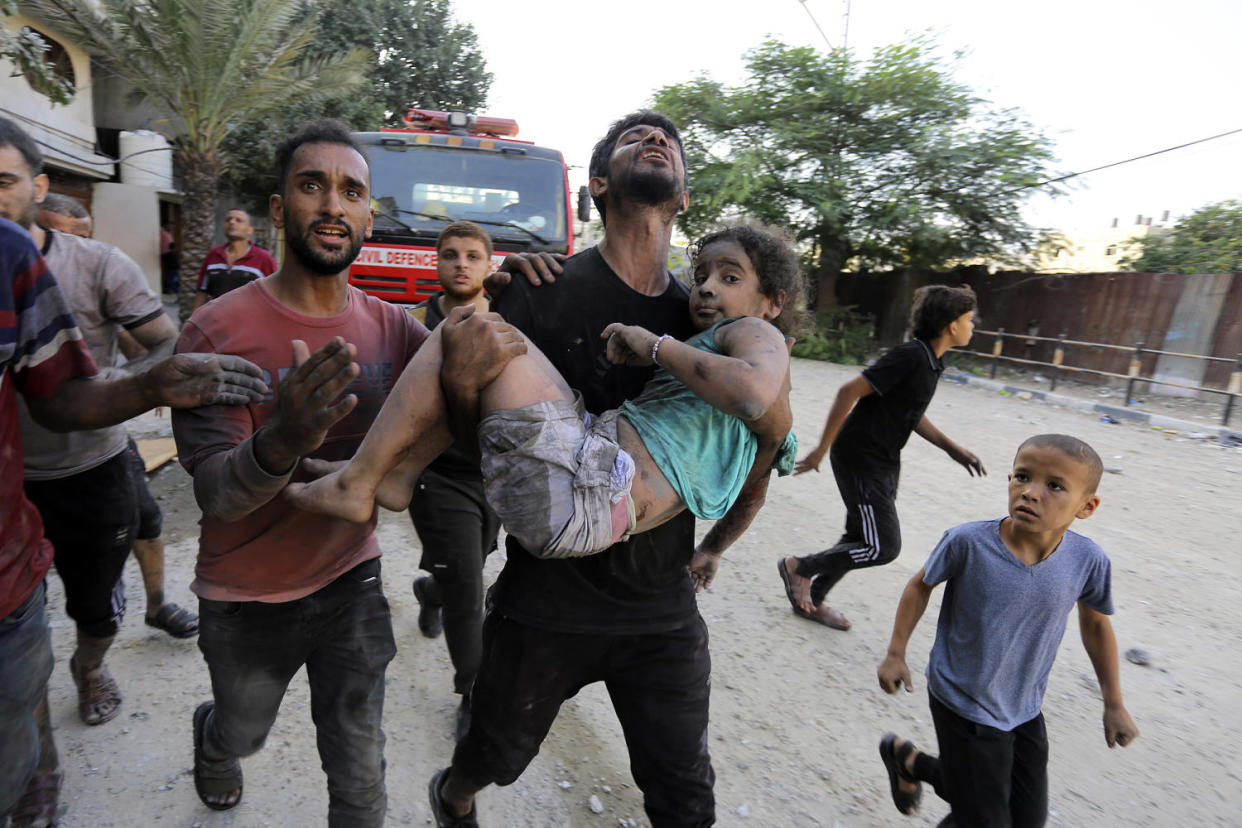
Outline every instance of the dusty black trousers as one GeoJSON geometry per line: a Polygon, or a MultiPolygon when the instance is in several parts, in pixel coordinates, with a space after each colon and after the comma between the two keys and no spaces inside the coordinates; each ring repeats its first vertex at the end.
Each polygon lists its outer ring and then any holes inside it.
{"type": "Polygon", "coordinates": [[[654,828],[697,828],[714,824],[714,773],[709,757],[707,736],[710,687],[710,660],[707,627],[698,615],[675,631],[634,635],[561,633],[526,626],[491,610],[483,623],[484,658],[471,695],[471,727],[454,752],[453,769],[477,787],[514,782],[537,753],[564,702],[588,684],[603,680],[624,733],[634,780],[643,792],[645,809],[654,828]]]}

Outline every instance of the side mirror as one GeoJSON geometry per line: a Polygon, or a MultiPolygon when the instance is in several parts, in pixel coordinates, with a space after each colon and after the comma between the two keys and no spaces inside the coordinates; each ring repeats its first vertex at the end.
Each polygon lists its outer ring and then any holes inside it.
{"type": "Polygon", "coordinates": [[[585,185],[580,187],[578,192],[577,215],[578,220],[584,223],[590,221],[591,201],[588,189],[585,185]]]}

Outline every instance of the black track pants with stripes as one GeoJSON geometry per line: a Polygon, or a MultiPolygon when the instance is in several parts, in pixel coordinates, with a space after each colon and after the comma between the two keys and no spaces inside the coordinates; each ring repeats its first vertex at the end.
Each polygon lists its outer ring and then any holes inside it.
{"type": "Polygon", "coordinates": [[[847,511],[845,531],[835,545],[825,550],[798,559],[797,574],[813,579],[811,591],[814,604],[820,605],[827,594],[849,570],[891,563],[899,555],[901,544],[901,533],[895,506],[900,468],[862,471],[833,452],[830,461],[840,494],[847,511]]]}

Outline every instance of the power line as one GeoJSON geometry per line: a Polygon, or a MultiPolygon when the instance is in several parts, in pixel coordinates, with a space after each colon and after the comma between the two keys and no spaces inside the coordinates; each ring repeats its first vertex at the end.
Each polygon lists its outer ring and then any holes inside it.
{"type": "Polygon", "coordinates": [[[807,5],[807,0],[798,0],[811,19],[815,27],[819,32],[829,50],[833,50],[834,48],[830,42],[813,14],[807,5]]]}
{"type": "Polygon", "coordinates": [[[1242,128],[1239,128],[1204,138],[1174,146],[1078,172],[1071,173],[1036,183],[1025,185],[1006,191],[1001,194],[1011,194],[1024,190],[1061,182],[1077,177],[1141,160],[1237,134],[1242,133],[1242,128]]]}
{"type": "MultiPolygon", "coordinates": [[[[36,137],[30,136],[34,142],[60,156],[93,166],[103,167],[122,164],[139,155],[154,152],[172,151],[174,147],[170,145],[145,149],[114,159],[102,153],[97,144],[91,147],[91,151],[96,153],[98,157],[108,159],[104,161],[84,158],[69,151],[60,146],[48,143],[36,137]]],[[[6,113],[9,115],[41,129],[47,131],[45,125],[40,122],[17,113],[6,113]]],[[[130,166],[137,170],[155,175],[161,174],[163,170],[153,170],[131,163],[130,166]]]]}

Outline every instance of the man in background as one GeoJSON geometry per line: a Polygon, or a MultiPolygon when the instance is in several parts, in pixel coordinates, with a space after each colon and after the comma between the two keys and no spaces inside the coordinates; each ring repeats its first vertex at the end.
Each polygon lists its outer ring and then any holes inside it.
{"type": "MultiPolygon", "coordinates": [[[[419,628],[426,637],[435,638],[443,631],[454,670],[454,690],[463,697],[457,713],[456,734],[460,739],[469,727],[470,691],[482,656],[483,568],[486,557],[495,548],[500,522],[486,501],[477,453],[455,443],[427,467],[416,485],[409,510],[422,546],[420,568],[431,574],[415,579],[412,590],[420,603],[419,628]]],[[[461,221],[446,225],[437,240],[437,274],[443,290],[412,309],[411,314],[429,329],[435,329],[456,306],[473,305],[480,314],[490,309],[483,282],[491,271],[492,242],[485,230],[471,222],[461,221]]]]}
{"type": "MultiPolygon", "coordinates": [[[[162,512],[147,488],[145,464],[131,438],[126,451],[138,505],[139,520],[133,542],[133,553],[140,566],[146,597],[146,624],[161,629],[176,638],[192,637],[197,633],[198,619],[196,614],[164,598],[164,547],[162,539],[162,512]]],[[[127,330],[125,320],[106,317],[116,337],[115,346],[107,339],[106,329],[99,338],[102,347],[91,352],[100,366],[115,367],[105,360],[119,348],[129,369],[143,365],[153,351],[163,354],[170,353],[178,332],[174,325],[162,323],[144,334],[149,341],[154,340],[154,349],[140,342],[127,330]]],[[[71,290],[68,285],[75,285],[80,274],[72,272],[61,260],[63,251],[75,249],[73,240],[66,239],[58,245],[49,239],[45,256],[69,300],[76,319],[93,319],[110,306],[106,288],[108,277],[90,283],[90,291],[71,290]],[[78,307],[79,300],[86,300],[90,304],[78,307]]],[[[91,216],[74,198],[49,192],[39,206],[37,225],[59,233],[89,238],[92,227],[91,216]]],[[[116,251],[102,260],[115,263],[119,268],[112,281],[129,279],[128,289],[137,294],[146,293],[133,277],[142,275],[135,264],[116,248],[106,245],[92,249],[116,251]]],[[[155,309],[147,299],[145,306],[150,310],[155,309]]]]}
{"type": "Polygon", "coordinates": [[[275,272],[277,265],[271,254],[251,242],[253,228],[248,212],[239,208],[228,210],[225,217],[224,232],[227,242],[223,245],[213,248],[207,253],[200,271],[194,309],[238,287],[275,272]]]}
{"type": "Polygon", "coordinates": [[[85,208],[75,199],[61,194],[48,192],[39,207],[37,223],[47,228],[60,232],[85,238],[91,238],[93,226],[91,217],[85,208]]]}

